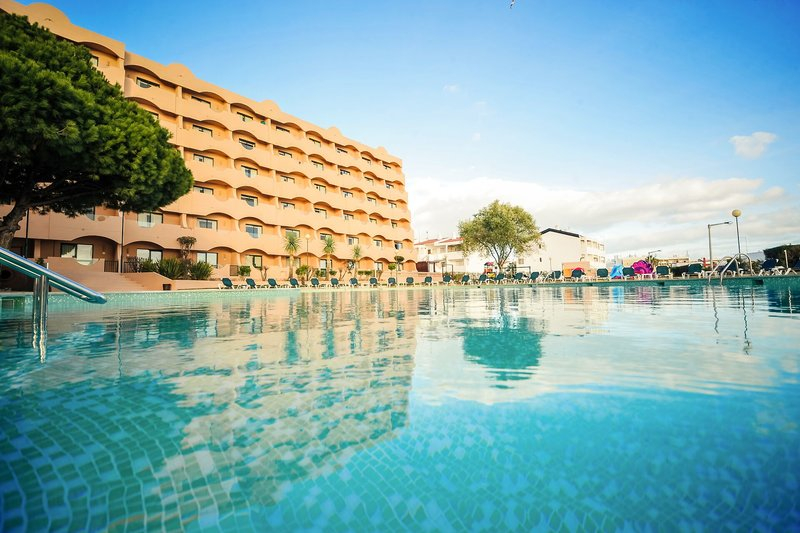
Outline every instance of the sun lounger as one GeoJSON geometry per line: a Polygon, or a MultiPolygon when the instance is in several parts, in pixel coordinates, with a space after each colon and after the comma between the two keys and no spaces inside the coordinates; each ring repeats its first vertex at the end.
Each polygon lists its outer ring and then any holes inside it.
{"type": "Polygon", "coordinates": [[[369,286],[372,287],[378,287],[378,281],[376,277],[370,277],[369,282],[369,286]]]}
{"type": "Polygon", "coordinates": [[[540,276],[540,272],[531,272],[529,279],[530,282],[533,283],[537,282],[540,276]]]}
{"type": "Polygon", "coordinates": [[[415,282],[414,278],[410,276],[406,278],[406,280],[405,284],[408,286],[413,286],[415,282]]]}
{"type": "Polygon", "coordinates": [[[701,263],[693,263],[688,266],[687,272],[683,273],[681,277],[688,278],[694,276],[703,277],[703,269],[701,263]]]}
{"type": "Polygon", "coordinates": [[[387,285],[390,287],[397,286],[397,282],[395,277],[389,277],[387,281],[387,285]]]}
{"type": "Polygon", "coordinates": [[[431,286],[433,283],[432,277],[430,276],[426,276],[423,281],[423,285],[427,285],[431,286]]]}
{"type": "Polygon", "coordinates": [[[297,279],[295,278],[290,278],[289,281],[289,286],[292,288],[300,288],[300,285],[297,279]]]}
{"type": "Polygon", "coordinates": [[[235,287],[232,281],[228,278],[221,278],[221,284],[217,287],[220,289],[234,289],[235,287]]]}
{"type": "Polygon", "coordinates": [[[608,281],[610,278],[608,269],[604,268],[598,268],[596,274],[595,279],[599,281],[600,280],[604,280],[608,281]]]}
{"type": "Polygon", "coordinates": [[[764,261],[758,275],[781,275],[784,269],[778,264],[778,260],[773,258],[769,258],[764,261]]]}
{"type": "Polygon", "coordinates": [[[453,281],[452,277],[449,275],[444,275],[443,278],[442,283],[446,285],[448,285],[452,283],[453,281]]]}
{"type": "Polygon", "coordinates": [[[625,280],[630,279],[634,279],[637,277],[635,271],[632,267],[623,267],[622,272],[622,279],[625,280]]]}
{"type": "Polygon", "coordinates": [[[266,288],[266,286],[264,285],[259,285],[251,278],[246,278],[246,283],[249,289],[257,289],[266,288]]]}
{"type": "Polygon", "coordinates": [[[314,277],[312,277],[310,281],[311,283],[311,287],[314,288],[318,288],[320,287],[320,283],[318,278],[314,277]]]}
{"type": "Polygon", "coordinates": [[[350,288],[351,287],[359,287],[359,283],[357,278],[353,277],[351,277],[349,281],[350,288]]]}
{"type": "Polygon", "coordinates": [[[662,278],[660,277],[672,278],[672,275],[671,270],[668,266],[660,265],[662,266],[657,266],[655,272],[655,278],[662,278]]]}
{"type": "Polygon", "coordinates": [[[332,288],[338,288],[340,285],[338,278],[334,278],[331,278],[330,283],[332,288]]]}

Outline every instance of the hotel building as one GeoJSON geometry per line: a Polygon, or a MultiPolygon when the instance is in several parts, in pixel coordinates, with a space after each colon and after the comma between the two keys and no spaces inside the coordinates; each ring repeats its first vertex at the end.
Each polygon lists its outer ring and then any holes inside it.
{"type": "MultiPolygon", "coordinates": [[[[401,160],[380,147],[374,148],[345,137],[335,127],[323,128],[286,114],[272,100],[257,102],[198,79],[182,64],[163,65],[128,51],[123,43],[73,25],[60,10],[45,4],[22,5],[11,0],[0,0],[1,11],[25,16],[62,38],[89,47],[94,65],[112,83],[121,85],[125,95],[146,110],[172,135],[171,140],[194,175],[194,189],[175,202],[152,213],[124,213],[100,207],[74,219],[55,213],[23,219],[13,244],[14,251],[21,252],[27,239],[27,257],[73,257],[80,262],[93,263],[105,259],[105,271],[116,272],[119,259],[177,257],[180,236],[195,237],[191,259],[206,261],[217,267],[216,276],[228,276],[239,265],[248,265],[277,278],[289,276],[289,255],[284,249],[285,235],[293,232],[300,237],[299,262],[317,268],[343,269],[357,243],[362,251],[359,269],[383,269],[397,255],[413,257],[412,232],[401,160]],[[328,266],[323,240],[331,235],[337,246],[328,266]]],[[[0,206],[0,217],[9,211],[9,206],[0,206]]],[[[404,267],[414,269],[411,258],[404,267]]]]}

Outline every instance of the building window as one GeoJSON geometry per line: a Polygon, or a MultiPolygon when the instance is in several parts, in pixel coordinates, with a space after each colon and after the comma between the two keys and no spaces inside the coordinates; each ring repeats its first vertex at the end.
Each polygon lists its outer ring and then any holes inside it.
{"type": "Polygon", "coordinates": [[[309,138],[309,139],[313,144],[317,146],[321,146],[321,142],[318,140],[313,138],[309,138]]]}
{"type": "MultiPolygon", "coordinates": [[[[395,250],[402,250],[403,246],[401,242],[395,242],[394,245],[395,250]]],[[[428,252],[430,255],[430,250],[428,252]]]]}
{"type": "Polygon", "coordinates": [[[397,228],[398,226],[397,222],[392,221],[391,223],[391,227],[393,228],[397,228]]]}
{"type": "Polygon", "coordinates": [[[372,178],[366,177],[368,178],[365,178],[367,182],[367,183],[372,184],[374,184],[374,179],[372,178]]]}
{"type": "Polygon", "coordinates": [[[210,252],[197,252],[197,262],[205,262],[216,268],[218,265],[218,254],[210,252]]]}
{"type": "Polygon", "coordinates": [[[351,245],[355,245],[359,244],[359,240],[358,237],[352,236],[347,236],[347,244],[353,246],[351,245]]]}
{"type": "Polygon", "coordinates": [[[237,113],[237,114],[241,119],[244,122],[248,122],[253,120],[253,117],[244,113],[238,112],[237,113]]]}
{"type": "Polygon", "coordinates": [[[192,187],[195,193],[196,192],[200,194],[206,194],[213,195],[214,193],[214,189],[209,187],[196,185],[192,187]]]}
{"type": "Polygon", "coordinates": [[[163,215],[159,213],[147,212],[143,213],[138,213],[137,218],[138,226],[141,227],[150,228],[162,223],[163,223],[163,215]]]}
{"type": "Polygon", "coordinates": [[[256,268],[261,269],[263,265],[263,257],[260,255],[246,255],[245,260],[246,264],[256,268]]]}
{"type": "Polygon", "coordinates": [[[379,272],[383,271],[383,263],[377,261],[375,262],[374,263],[374,271],[375,269],[378,273],[379,272]]]}
{"type": "Polygon", "coordinates": [[[81,213],[84,215],[89,219],[93,221],[96,220],[96,209],[95,207],[91,207],[86,209],[81,213]]]}
{"type": "Polygon", "coordinates": [[[279,155],[284,157],[293,158],[293,155],[289,152],[281,150],[279,150],[278,153],[279,155]]]}
{"type": "Polygon", "coordinates": [[[94,55],[91,55],[90,62],[94,67],[99,67],[99,57],[94,55]]]}
{"type": "Polygon", "coordinates": [[[366,162],[367,162],[367,164],[371,165],[372,161],[368,158],[366,157],[362,157],[362,160],[366,162]]]}
{"type": "Polygon", "coordinates": [[[93,257],[93,245],[89,244],[82,244],[62,243],[60,247],[61,257],[71,257],[76,259],[80,264],[91,264],[93,257]]]}
{"type": "Polygon", "coordinates": [[[147,89],[152,87],[156,87],[157,88],[161,86],[158,83],[150,81],[140,77],[136,77],[136,85],[137,85],[142,88],[147,89]]]}
{"type": "Polygon", "coordinates": [[[374,246],[377,247],[382,247],[382,241],[378,239],[374,239],[373,242],[374,246]]]}
{"type": "Polygon", "coordinates": [[[388,165],[384,164],[383,167],[384,169],[389,170],[390,170],[390,167],[388,165]]]}
{"type": "Polygon", "coordinates": [[[373,224],[377,224],[377,219],[373,218],[369,218],[369,222],[373,224]]]}
{"type": "Polygon", "coordinates": [[[282,208],[285,209],[295,209],[295,204],[288,202],[281,202],[282,208]]]}
{"type": "Polygon", "coordinates": [[[343,214],[344,220],[354,220],[354,215],[349,213],[345,213],[343,214]]]}
{"type": "Polygon", "coordinates": [[[343,149],[344,148],[337,147],[336,149],[338,153],[346,154],[348,153],[347,150],[343,149]]]}
{"type": "Polygon", "coordinates": [[[353,193],[349,191],[344,190],[342,191],[344,198],[349,198],[353,197],[353,193]]]}
{"type": "Polygon", "coordinates": [[[196,125],[192,125],[192,129],[201,133],[206,134],[213,137],[213,133],[211,129],[198,125],[194,124],[196,125]]]}
{"type": "Polygon", "coordinates": [[[197,153],[193,154],[193,160],[200,162],[200,163],[209,164],[214,167],[214,161],[213,157],[201,155],[202,154],[195,154],[197,153]]]}
{"type": "Polygon", "coordinates": [[[326,193],[326,186],[319,184],[315,184],[315,189],[320,192],[325,193],[326,193]]]}
{"type": "Polygon", "coordinates": [[[300,231],[298,230],[291,229],[287,229],[286,228],[285,233],[286,236],[293,235],[298,238],[300,237],[300,231]]]}
{"type": "Polygon", "coordinates": [[[327,269],[328,269],[328,261],[325,259],[320,259],[319,264],[319,268],[324,270],[327,269]]]}
{"type": "Polygon", "coordinates": [[[311,160],[313,166],[319,169],[324,169],[324,164],[320,162],[312,160],[312,162],[311,160]]]}
{"type": "Polygon", "coordinates": [[[256,146],[254,142],[243,139],[239,139],[239,142],[242,147],[247,150],[253,150],[256,146]]]}
{"type": "Polygon", "coordinates": [[[397,204],[394,202],[389,202],[389,207],[392,208],[397,208],[397,204]]]}
{"type": "Polygon", "coordinates": [[[258,198],[254,196],[243,194],[239,197],[249,206],[254,207],[258,205],[258,198]]]}
{"type": "Polygon", "coordinates": [[[394,187],[394,185],[390,183],[387,182],[385,185],[386,188],[389,189],[393,189],[394,187]]]}
{"type": "Polygon", "coordinates": [[[206,229],[210,229],[217,230],[218,226],[218,222],[212,219],[198,218],[197,223],[198,228],[206,229]]]}
{"type": "Polygon", "coordinates": [[[260,237],[262,232],[262,226],[258,225],[250,224],[245,224],[245,230],[251,237],[256,238],[260,237]]]}
{"type": "Polygon", "coordinates": [[[287,176],[281,176],[284,183],[295,183],[295,178],[287,176]]]}
{"type": "Polygon", "coordinates": [[[349,170],[343,169],[339,169],[340,175],[351,175],[351,173],[349,170]]]}
{"type": "Polygon", "coordinates": [[[367,200],[369,203],[376,204],[377,202],[376,198],[371,197],[367,197],[367,200]]]}
{"type": "Polygon", "coordinates": [[[207,100],[200,98],[196,96],[192,95],[191,98],[194,101],[198,102],[211,108],[211,102],[207,100]]]}
{"type": "Polygon", "coordinates": [[[325,241],[328,237],[331,237],[331,234],[323,233],[319,233],[319,237],[321,241],[325,241]]]}
{"type": "Polygon", "coordinates": [[[255,168],[250,167],[242,165],[241,167],[246,177],[253,177],[258,175],[258,170],[255,168]]]}
{"type": "Polygon", "coordinates": [[[136,249],[136,256],[138,259],[145,260],[159,261],[163,258],[163,254],[161,250],[145,249],[136,249]]]}
{"type": "Polygon", "coordinates": [[[290,133],[290,130],[284,127],[276,125],[276,130],[281,132],[290,133]]]}
{"type": "Polygon", "coordinates": [[[315,208],[314,210],[315,214],[317,214],[322,216],[325,218],[327,218],[327,211],[324,209],[319,208],[315,208]]]}

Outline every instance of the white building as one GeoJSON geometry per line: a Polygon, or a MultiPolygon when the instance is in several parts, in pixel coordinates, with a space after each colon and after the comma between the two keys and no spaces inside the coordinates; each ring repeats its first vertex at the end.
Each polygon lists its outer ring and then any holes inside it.
{"type": "Polygon", "coordinates": [[[462,240],[459,236],[451,238],[429,239],[415,243],[417,254],[418,270],[423,270],[427,264],[427,272],[460,273],[478,273],[483,272],[484,264],[493,260],[476,254],[471,254],[465,258],[462,249],[462,240]]]}
{"type": "Polygon", "coordinates": [[[523,267],[530,267],[530,271],[544,271],[563,270],[567,268],[574,268],[580,264],[586,268],[594,269],[606,267],[605,249],[604,244],[579,234],[558,229],[548,228],[541,232],[542,245],[534,245],[531,252],[522,257],[518,258],[517,264],[523,267]]]}

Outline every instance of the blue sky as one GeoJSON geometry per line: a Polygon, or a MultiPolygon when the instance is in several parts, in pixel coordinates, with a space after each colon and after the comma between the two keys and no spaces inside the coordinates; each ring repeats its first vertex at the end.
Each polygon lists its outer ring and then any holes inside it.
{"type": "MultiPolygon", "coordinates": [[[[660,249],[665,253],[704,255],[707,223],[729,220],[732,208],[742,209],[741,230],[748,249],[799,241],[800,231],[800,2],[775,0],[567,2],[560,0],[517,0],[513,10],[502,0],[469,0],[426,2],[240,2],[228,4],[206,1],[138,2],[53,0],[74,23],[125,42],[130,50],[163,63],[181,62],[203,79],[257,100],[274,99],[285,111],[322,126],[336,125],[346,135],[370,145],[381,145],[403,159],[415,232],[420,237],[452,234],[458,223],[496,197],[529,208],[541,226],[558,226],[606,241],[608,252],[625,254],[660,249]]],[[[736,244],[732,225],[714,229],[720,251],[730,252],[736,244]]]]}

